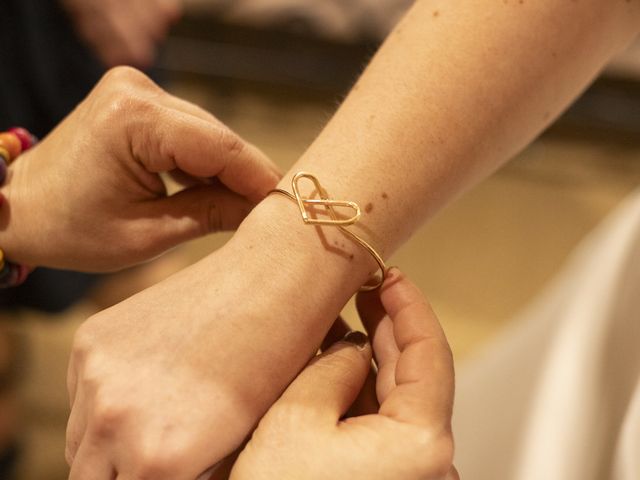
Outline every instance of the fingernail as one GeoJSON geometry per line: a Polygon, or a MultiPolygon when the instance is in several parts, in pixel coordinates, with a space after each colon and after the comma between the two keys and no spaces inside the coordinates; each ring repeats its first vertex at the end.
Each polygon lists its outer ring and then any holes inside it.
{"type": "Polygon", "coordinates": [[[401,272],[398,266],[389,266],[387,270],[387,278],[396,278],[401,275],[401,272]]]}
{"type": "Polygon", "coordinates": [[[355,345],[359,350],[364,350],[369,342],[368,336],[362,332],[358,331],[353,331],[348,333],[347,333],[343,340],[348,343],[355,345]]]}

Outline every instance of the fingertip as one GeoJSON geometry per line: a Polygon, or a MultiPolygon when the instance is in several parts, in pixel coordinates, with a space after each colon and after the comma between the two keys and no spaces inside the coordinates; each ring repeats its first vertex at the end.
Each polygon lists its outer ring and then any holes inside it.
{"type": "Polygon", "coordinates": [[[255,204],[263,200],[271,190],[275,189],[282,176],[277,166],[261,149],[241,138],[237,137],[243,144],[241,151],[235,153],[226,160],[227,165],[220,174],[220,179],[233,190],[247,198],[255,204]],[[230,160],[235,154],[235,162],[230,160]]]}
{"type": "Polygon", "coordinates": [[[401,271],[399,267],[395,266],[392,266],[387,269],[385,276],[385,280],[380,288],[381,293],[388,289],[392,288],[399,283],[407,282],[408,280],[405,274],[401,271]]]}
{"type": "Polygon", "coordinates": [[[388,267],[387,270],[386,279],[390,279],[403,275],[402,271],[401,271],[400,267],[394,265],[388,267]]]}
{"type": "Polygon", "coordinates": [[[334,344],[344,338],[351,330],[348,324],[339,316],[336,320],[332,325],[329,331],[326,335],[322,343],[320,348],[322,352],[326,351],[334,344]]]}
{"type": "Polygon", "coordinates": [[[261,164],[273,174],[275,181],[272,185],[268,186],[270,190],[276,187],[278,182],[284,177],[284,170],[268,155],[259,147],[253,143],[245,140],[247,144],[248,150],[252,152],[255,156],[261,160],[261,164]]]}
{"type": "Polygon", "coordinates": [[[270,168],[264,173],[264,181],[260,185],[258,189],[253,193],[246,195],[254,204],[257,204],[263,200],[268,196],[270,192],[276,188],[281,178],[278,172],[270,168]]]}
{"type": "Polygon", "coordinates": [[[380,290],[380,299],[383,307],[392,318],[401,310],[408,305],[416,303],[421,303],[430,306],[429,302],[418,287],[397,267],[391,267],[388,271],[386,279],[380,290]]]}
{"type": "Polygon", "coordinates": [[[355,353],[368,364],[372,357],[372,350],[369,338],[366,334],[360,331],[350,331],[343,338],[332,345],[318,357],[318,360],[333,358],[355,358],[351,355],[355,353]]]}
{"type": "Polygon", "coordinates": [[[343,339],[343,342],[355,346],[359,350],[365,350],[369,345],[369,340],[368,336],[364,333],[360,331],[352,331],[347,333],[343,339]]]}
{"type": "Polygon", "coordinates": [[[250,147],[257,157],[262,159],[261,165],[257,165],[259,169],[264,169],[264,179],[259,190],[253,199],[257,203],[263,200],[272,190],[276,188],[278,184],[283,177],[283,173],[276,163],[260,149],[250,143],[250,147]]]}
{"type": "Polygon", "coordinates": [[[284,176],[284,170],[268,157],[267,157],[269,161],[271,169],[276,176],[278,183],[284,176]]]}
{"type": "Polygon", "coordinates": [[[383,291],[393,286],[404,278],[404,274],[400,271],[399,267],[392,266],[387,268],[382,285],[378,288],[371,290],[367,290],[359,291],[356,297],[356,305],[360,313],[369,314],[370,309],[375,306],[380,302],[380,298],[383,291]]]}

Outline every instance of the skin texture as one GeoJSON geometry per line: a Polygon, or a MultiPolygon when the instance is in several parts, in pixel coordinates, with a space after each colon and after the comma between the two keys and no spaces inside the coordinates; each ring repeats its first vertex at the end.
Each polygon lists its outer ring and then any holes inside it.
{"type": "Polygon", "coordinates": [[[111,67],[123,64],[131,65],[142,68],[151,66],[155,58],[157,45],[165,38],[169,28],[181,16],[182,0],[60,0],[61,5],[68,13],[80,37],[84,40],[106,67],[111,67]]]}
{"type": "Polygon", "coordinates": [[[280,178],[274,165],[254,147],[246,143],[212,116],[193,105],[169,95],[138,71],[120,67],[108,73],[81,104],[44,140],[12,163],[6,183],[0,191],[8,200],[0,211],[0,242],[7,258],[17,263],[89,271],[116,270],[150,259],[181,242],[213,231],[235,229],[250,210],[280,178]],[[169,197],[158,172],[172,172],[189,181],[191,186],[169,197]],[[205,184],[211,177],[217,177],[215,185],[205,184]]]}
{"type": "MultiPolygon", "coordinates": [[[[92,318],[78,332],[70,365],[69,383],[72,405],[67,442],[72,479],[194,479],[238,447],[257,422],[311,358],[345,303],[376,268],[368,254],[329,226],[318,229],[303,225],[295,205],[281,196],[270,196],[252,211],[231,241],[222,249],[180,273],[92,318]]],[[[418,226],[459,193],[494,170],[539,134],[586,86],[610,58],[634,38],[640,25],[640,3],[636,0],[567,0],[509,1],[419,0],[385,43],[328,126],[279,185],[290,190],[290,177],[299,170],[314,172],[334,199],[351,200],[373,207],[354,228],[387,258],[418,226]]],[[[306,196],[312,187],[299,185],[306,196]]]]}
{"type": "Polygon", "coordinates": [[[452,354],[443,332],[434,313],[418,289],[395,268],[379,292],[359,294],[358,301],[360,316],[372,340],[373,350],[364,336],[348,336],[311,361],[264,417],[234,466],[230,478],[236,480],[306,479],[311,480],[350,480],[356,478],[376,480],[435,480],[459,478],[452,466],[453,442],[451,431],[451,416],[454,392],[454,376],[452,354]],[[380,405],[373,411],[358,415],[347,414],[358,395],[367,395],[380,405]],[[372,352],[379,369],[374,391],[363,388],[371,366],[372,352]]]}

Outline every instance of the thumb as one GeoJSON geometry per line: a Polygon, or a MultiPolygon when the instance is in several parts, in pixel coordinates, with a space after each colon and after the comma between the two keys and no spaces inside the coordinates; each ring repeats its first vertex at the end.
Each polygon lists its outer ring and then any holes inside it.
{"type": "Polygon", "coordinates": [[[366,335],[360,332],[351,332],[341,341],[336,343],[322,354],[314,358],[293,382],[285,392],[276,404],[276,408],[283,407],[303,407],[306,412],[316,413],[315,418],[323,422],[334,424],[344,415],[355,400],[362,388],[371,364],[371,348],[366,335]]]}
{"type": "Polygon", "coordinates": [[[185,189],[173,195],[144,203],[145,212],[139,218],[146,218],[144,230],[151,230],[146,237],[154,241],[153,248],[161,252],[185,241],[211,233],[236,229],[251,210],[254,205],[245,198],[222,187],[200,185],[185,189]]]}

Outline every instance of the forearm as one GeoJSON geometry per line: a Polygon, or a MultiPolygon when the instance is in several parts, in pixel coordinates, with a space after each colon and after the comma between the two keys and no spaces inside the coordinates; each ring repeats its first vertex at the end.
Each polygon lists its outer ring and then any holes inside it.
{"type": "MultiPolygon", "coordinates": [[[[291,171],[307,170],[318,176],[334,198],[354,200],[366,210],[361,224],[371,232],[370,240],[387,258],[427,218],[467,187],[486,176],[529,143],[581,92],[615,53],[631,41],[640,27],[640,1],[602,0],[561,1],[557,0],[509,1],[424,0],[418,2],[387,40],[330,123],[291,171]]],[[[289,174],[280,185],[289,189],[289,174]]]]}
{"type": "MultiPolygon", "coordinates": [[[[369,241],[386,259],[421,223],[468,186],[488,175],[539,134],[583,89],[614,53],[626,45],[634,36],[640,24],[640,4],[636,2],[591,0],[579,1],[502,1],[419,1],[388,39],[327,127],[280,183],[281,188],[291,190],[291,176],[300,169],[314,173],[334,199],[354,200],[363,208],[363,219],[352,228],[369,241]]],[[[234,240],[244,257],[251,257],[250,248],[266,252],[270,273],[265,282],[285,282],[289,291],[284,300],[295,315],[254,330],[253,344],[295,344],[296,355],[306,356],[317,345],[336,314],[376,267],[368,253],[331,227],[313,228],[302,223],[297,206],[281,196],[271,196],[253,211],[234,240]]],[[[276,375],[288,375],[282,368],[276,375]]]]}

